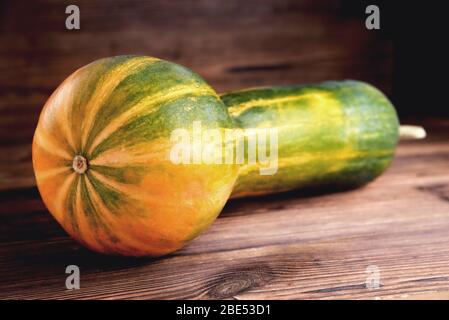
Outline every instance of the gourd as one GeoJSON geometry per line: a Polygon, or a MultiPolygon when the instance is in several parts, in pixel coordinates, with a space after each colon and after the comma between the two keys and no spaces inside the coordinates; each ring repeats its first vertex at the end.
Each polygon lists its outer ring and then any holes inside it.
{"type": "Polygon", "coordinates": [[[387,98],[378,90],[369,84],[358,81],[329,81],[320,84],[258,88],[228,93],[220,96],[235,121],[242,129],[255,128],[259,129],[278,128],[278,169],[275,175],[260,175],[260,163],[241,166],[239,177],[232,193],[232,197],[266,194],[301,188],[326,187],[346,188],[359,186],[371,181],[381,174],[391,164],[399,136],[399,123],[395,109],[387,98]]]}
{"type": "Polygon", "coordinates": [[[215,164],[174,164],[167,155],[173,146],[170,135],[175,128],[182,128],[191,131],[192,120],[201,121],[203,127],[221,130],[235,126],[224,105],[214,90],[192,71],[173,63],[149,57],[131,56],[119,56],[96,61],[76,71],[59,86],[46,103],[41,113],[33,140],[32,155],[36,182],[44,203],[55,218],[71,236],[89,248],[98,252],[131,256],[158,256],[175,251],[208,227],[220,212],[229,197],[238,173],[237,165],[215,164]]]}
{"type": "MultiPolygon", "coordinates": [[[[272,193],[304,187],[329,185],[356,186],[369,182],[383,172],[391,162],[398,139],[399,124],[394,108],[383,94],[368,84],[353,81],[333,82],[311,85],[253,89],[225,94],[220,97],[202,78],[190,70],[174,63],[150,57],[136,56],[119,56],[98,60],[77,70],[64,81],[49,98],[41,112],[33,140],[32,157],[37,187],[48,210],[73,238],[94,251],[129,256],[160,256],[179,249],[206,229],[218,215],[230,196],[235,197],[272,193]],[[171,157],[174,147],[179,145],[173,139],[173,132],[181,128],[188,136],[188,142],[195,134],[195,123],[201,123],[202,129],[215,130],[222,134],[227,130],[276,128],[278,132],[278,169],[275,175],[259,175],[259,164],[241,164],[222,162],[175,162],[171,157]]],[[[217,144],[210,142],[206,145],[213,154],[224,155],[229,141],[217,144]]],[[[199,151],[193,147],[187,158],[197,156],[199,151]]],[[[405,128],[409,135],[416,136],[416,129],[405,128]]]]}

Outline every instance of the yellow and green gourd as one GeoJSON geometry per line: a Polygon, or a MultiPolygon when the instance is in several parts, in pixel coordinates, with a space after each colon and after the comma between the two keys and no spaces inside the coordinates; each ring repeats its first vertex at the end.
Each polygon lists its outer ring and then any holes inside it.
{"type": "Polygon", "coordinates": [[[396,112],[389,100],[378,90],[369,84],[358,81],[330,81],[319,84],[260,88],[228,93],[221,96],[236,124],[242,128],[278,128],[278,169],[275,175],[261,175],[259,169],[260,165],[242,165],[239,176],[231,197],[266,194],[308,187],[353,187],[365,184],[380,175],[391,164],[398,138],[399,124],[396,112]]]}
{"type": "Polygon", "coordinates": [[[354,81],[326,82],[322,84],[254,89],[225,94],[220,97],[200,76],[182,66],[156,58],[137,56],[119,56],[96,61],[74,72],[53,93],[42,110],[33,140],[33,165],[38,188],[45,204],[54,217],[71,236],[89,248],[98,252],[131,256],[160,256],[177,250],[208,227],[218,215],[229,197],[264,194],[311,186],[330,185],[356,186],[369,182],[383,172],[391,162],[398,139],[399,124],[394,108],[383,94],[368,84],[354,81]],[[257,165],[209,164],[175,164],[168,158],[174,142],[169,138],[174,129],[185,128],[191,131],[194,121],[200,121],[203,129],[278,128],[278,172],[270,176],[260,176],[257,165]]]}

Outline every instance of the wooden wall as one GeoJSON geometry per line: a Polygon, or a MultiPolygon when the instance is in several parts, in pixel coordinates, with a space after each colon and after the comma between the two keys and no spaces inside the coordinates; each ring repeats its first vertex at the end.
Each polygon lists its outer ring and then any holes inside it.
{"type": "Polygon", "coordinates": [[[334,79],[352,78],[371,82],[389,95],[392,88],[392,43],[387,35],[379,31],[370,31],[365,28],[363,7],[354,5],[354,1],[322,0],[244,0],[181,0],[133,1],[129,0],[111,1],[59,1],[47,0],[23,1],[3,0],[0,5],[0,188],[33,186],[30,145],[40,110],[48,97],[61,81],[76,69],[100,57],[124,54],[142,54],[155,56],[182,64],[198,72],[219,92],[261,85],[305,83],[334,79]],[[81,12],[81,30],[71,31],[65,29],[65,7],[70,4],[78,4],[81,12]]]}

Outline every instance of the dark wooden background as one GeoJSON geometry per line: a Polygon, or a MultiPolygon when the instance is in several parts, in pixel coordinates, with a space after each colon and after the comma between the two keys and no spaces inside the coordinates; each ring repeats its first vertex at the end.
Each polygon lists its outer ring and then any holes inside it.
{"type": "Polygon", "coordinates": [[[440,20],[433,15],[419,16],[440,11],[432,6],[394,5],[387,1],[373,1],[381,7],[381,30],[366,30],[365,23],[367,1],[343,0],[256,0],[55,1],[49,0],[21,1],[3,0],[0,4],[0,297],[29,298],[44,297],[155,298],[271,298],[400,297],[402,293],[421,293],[448,289],[449,272],[445,255],[447,244],[447,187],[439,170],[448,172],[448,122],[433,119],[424,121],[431,128],[429,144],[408,144],[400,150],[399,158],[390,174],[368,188],[350,194],[308,198],[297,194],[231,202],[211,230],[180,252],[169,258],[155,261],[134,261],[110,259],[89,254],[68,238],[46,212],[37,192],[31,166],[31,141],[40,110],[48,97],[61,81],[76,69],[100,57],[124,54],[150,55],[180,63],[198,72],[219,92],[255,86],[304,83],[349,78],[367,81],[380,88],[393,100],[402,116],[413,116],[414,122],[422,123],[425,115],[446,114],[448,109],[443,103],[444,83],[430,76],[441,71],[443,53],[433,41],[444,39],[440,20]],[[64,265],[78,261],[87,273],[87,290],[73,293],[63,291],[64,265]],[[388,277],[381,291],[372,293],[364,288],[365,267],[371,263],[379,263],[388,277]],[[81,9],[81,30],[65,30],[65,7],[76,3],[81,9]],[[408,215],[403,213],[409,205],[408,192],[420,201],[408,215]],[[400,276],[400,268],[410,268],[405,277],[400,276]],[[418,256],[416,266],[407,267],[418,256]],[[389,246],[393,249],[384,254],[383,249],[389,246]],[[426,219],[430,215],[435,218],[434,223],[426,219]],[[373,240],[384,239],[371,247],[373,240]],[[178,280],[171,277],[179,270],[178,280]],[[391,194],[386,188],[398,188],[391,194]],[[416,254],[411,244],[420,248],[416,254]]]}

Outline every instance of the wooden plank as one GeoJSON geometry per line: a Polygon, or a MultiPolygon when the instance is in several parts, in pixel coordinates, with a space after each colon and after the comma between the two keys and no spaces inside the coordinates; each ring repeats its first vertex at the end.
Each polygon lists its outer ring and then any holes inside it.
{"type": "Polygon", "coordinates": [[[449,291],[449,186],[449,126],[447,121],[439,121],[433,126],[427,125],[430,135],[426,141],[401,143],[392,168],[376,181],[363,188],[351,191],[318,195],[301,192],[230,201],[223,212],[211,228],[185,248],[165,258],[153,259],[130,259],[109,257],[89,252],[67,237],[46,211],[35,188],[0,192],[0,298],[151,299],[155,298],[168,299],[334,299],[339,298],[362,299],[427,299],[448,297],[449,291]],[[65,266],[75,264],[81,268],[81,290],[65,291],[65,266]],[[374,265],[380,270],[380,289],[366,289],[367,267],[374,265]]]}

